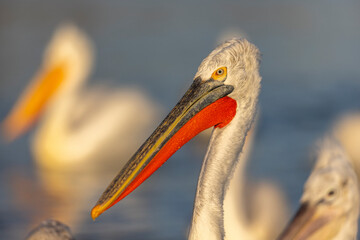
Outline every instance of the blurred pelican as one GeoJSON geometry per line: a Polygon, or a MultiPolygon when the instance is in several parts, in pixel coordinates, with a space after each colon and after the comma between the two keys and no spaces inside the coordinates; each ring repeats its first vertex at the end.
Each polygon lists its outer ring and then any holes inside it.
{"type": "Polygon", "coordinates": [[[100,86],[89,88],[84,86],[93,64],[93,47],[91,42],[83,32],[73,25],[66,24],[61,26],[57,29],[45,51],[42,66],[3,124],[3,130],[9,139],[14,139],[31,127],[36,120],[41,118],[41,123],[36,131],[32,146],[32,151],[37,164],[41,187],[45,192],[44,196],[50,196],[49,204],[42,204],[42,208],[35,212],[40,215],[34,219],[55,218],[67,223],[73,227],[83,219],[83,210],[88,208],[96,191],[97,187],[102,185],[108,178],[107,174],[112,173],[114,167],[119,168],[146,136],[158,115],[160,108],[140,91],[133,89],[116,89],[110,90],[100,86]]]}
{"type": "Polygon", "coordinates": [[[279,240],[314,240],[318,239],[325,240],[352,240],[356,239],[359,210],[359,193],[357,177],[349,160],[348,157],[341,146],[331,138],[323,140],[318,155],[318,159],[316,164],[304,187],[304,192],[301,199],[301,205],[298,211],[287,227],[279,238],[279,240]]]}
{"type": "Polygon", "coordinates": [[[248,133],[245,142],[242,153],[239,157],[238,163],[235,168],[234,176],[230,179],[228,189],[225,195],[224,204],[224,230],[226,234],[233,236],[240,236],[244,240],[272,240],[276,238],[284,227],[288,217],[288,206],[282,191],[278,186],[270,181],[253,181],[246,173],[246,169],[254,143],[254,136],[256,131],[257,119],[248,133]]]}
{"type": "MultiPolygon", "coordinates": [[[[242,236],[242,231],[227,231],[227,217],[233,226],[244,223],[238,220],[238,211],[233,207],[234,211],[224,213],[226,205],[226,196],[229,190],[229,184],[239,163],[239,155],[242,151],[246,136],[254,120],[261,79],[259,72],[259,50],[245,39],[232,39],[220,45],[205,58],[199,67],[192,84],[184,96],[149,138],[137,151],[106,189],[91,212],[94,219],[128,195],[144,181],[188,141],[200,132],[215,125],[199,177],[192,222],[188,239],[244,239],[248,236],[242,236]],[[226,214],[235,214],[232,218],[226,214]]],[[[240,172],[245,168],[239,167],[240,172]]],[[[247,207],[240,206],[241,210],[247,207]]]]}
{"type": "Polygon", "coordinates": [[[360,112],[354,112],[343,115],[339,118],[335,123],[333,127],[333,132],[334,136],[338,139],[346,151],[354,167],[356,174],[357,172],[358,179],[360,179],[360,112]]]}
{"type": "Polygon", "coordinates": [[[70,228],[64,224],[56,220],[48,219],[50,220],[43,221],[39,226],[32,230],[26,238],[26,240],[75,240],[75,239],[72,234],[70,228]]]}
{"type": "Polygon", "coordinates": [[[36,132],[33,144],[33,153],[39,166],[57,170],[67,171],[71,170],[82,171],[91,169],[97,171],[103,168],[119,167],[119,160],[127,158],[138,144],[145,138],[149,128],[158,114],[158,107],[140,91],[133,89],[110,90],[103,87],[84,88],[84,84],[88,77],[93,64],[93,47],[91,42],[84,33],[73,25],[61,25],[54,34],[45,52],[42,66],[3,124],[3,130],[9,139],[13,139],[25,132],[40,116],[42,121],[36,132]]]}

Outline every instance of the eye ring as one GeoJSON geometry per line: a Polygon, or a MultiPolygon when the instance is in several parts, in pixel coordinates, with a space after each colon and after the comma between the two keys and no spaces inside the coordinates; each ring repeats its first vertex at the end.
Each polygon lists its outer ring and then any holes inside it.
{"type": "Polygon", "coordinates": [[[227,68],[225,67],[221,67],[217,69],[212,73],[211,79],[212,78],[213,80],[220,81],[225,81],[225,80],[227,76],[227,68]]]}
{"type": "Polygon", "coordinates": [[[330,190],[327,194],[328,197],[331,197],[335,195],[336,193],[336,191],[334,190],[330,190]]]}
{"type": "Polygon", "coordinates": [[[328,200],[326,201],[331,201],[335,199],[337,197],[338,193],[337,189],[333,188],[334,189],[329,189],[326,194],[326,197],[324,197],[328,200]]]}
{"type": "Polygon", "coordinates": [[[221,68],[220,68],[216,70],[216,74],[219,75],[220,75],[224,74],[224,70],[221,68]]]}

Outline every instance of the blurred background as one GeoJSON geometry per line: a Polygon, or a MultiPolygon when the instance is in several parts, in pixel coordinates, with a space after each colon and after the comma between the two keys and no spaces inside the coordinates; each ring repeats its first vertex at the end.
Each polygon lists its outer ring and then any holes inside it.
{"type": "MultiPolygon", "coordinates": [[[[144,110],[126,115],[146,119],[141,131],[126,149],[132,151],[108,157],[117,166],[100,172],[85,174],[87,163],[80,164],[74,172],[69,164],[60,173],[48,170],[36,161],[34,137],[46,120],[40,118],[27,133],[10,142],[2,135],[0,142],[0,239],[22,239],[34,225],[45,219],[53,217],[68,224],[78,239],[185,239],[191,218],[197,180],[207,143],[206,136],[191,141],[178,152],[144,184],[128,197],[93,222],[90,216],[90,211],[99,196],[130,155],[179,99],[190,84],[199,64],[224,36],[231,36],[235,32],[239,32],[257,46],[262,53],[261,74],[263,78],[260,99],[261,111],[248,173],[255,179],[267,179],[277,183],[287,196],[291,213],[295,210],[302,192],[302,188],[312,166],[311,153],[314,143],[328,131],[336,119],[347,112],[360,110],[360,2],[355,0],[333,1],[176,1],[97,1],[93,0],[55,1],[36,0],[30,1],[0,0],[0,121],[4,120],[31,80],[41,67],[44,51],[55,31],[63,23],[74,23],[91,39],[94,49],[94,62],[91,72],[82,88],[91,94],[100,87],[102,91],[86,111],[100,110],[102,106],[95,105],[107,96],[108,89],[117,96],[129,93],[144,96],[143,106],[155,114],[144,117],[144,110]]],[[[130,120],[126,124],[127,132],[112,142],[112,147],[121,146],[132,136],[130,130],[137,124],[130,120]]],[[[93,159],[102,159],[112,151],[106,148],[93,159]]],[[[92,99],[93,94],[80,96],[76,101],[92,99]]],[[[126,100],[116,97],[113,102],[126,100]]],[[[66,117],[77,113],[70,111],[66,117]]]]}

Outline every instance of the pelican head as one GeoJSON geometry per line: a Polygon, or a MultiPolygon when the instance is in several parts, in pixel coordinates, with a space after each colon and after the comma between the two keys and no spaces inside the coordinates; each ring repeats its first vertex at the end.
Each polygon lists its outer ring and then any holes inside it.
{"type": "Polygon", "coordinates": [[[251,104],[247,99],[247,94],[256,97],[259,91],[261,79],[258,72],[258,58],[259,56],[257,48],[244,39],[232,39],[219,46],[214,50],[202,62],[189,89],[173,109],[153,133],[127,163],[110,184],[98,201],[96,205],[92,210],[92,217],[94,219],[127,195],[137,187],[144,181],[189,140],[202,131],[213,126],[217,128],[225,128],[237,114],[240,106],[245,108],[251,104]]]}
{"type": "Polygon", "coordinates": [[[327,139],[322,144],[318,157],[318,161],[313,171],[305,184],[304,191],[301,201],[301,206],[293,219],[279,239],[284,240],[316,239],[329,240],[345,240],[356,239],[357,227],[357,222],[359,210],[359,194],[357,178],[353,169],[342,147],[332,140],[327,139]]]}
{"type": "Polygon", "coordinates": [[[27,235],[26,240],[42,240],[46,239],[51,240],[73,240],[75,239],[72,234],[70,228],[66,225],[56,220],[51,219],[43,221],[39,226],[38,226],[30,232],[28,236],[27,235]]]}
{"type": "Polygon", "coordinates": [[[93,49],[92,44],[85,34],[73,25],[67,24],[59,27],[53,36],[44,54],[42,66],[5,120],[2,126],[6,136],[11,140],[15,138],[27,130],[35,121],[43,110],[58,98],[64,98],[66,93],[78,90],[88,75],[92,66],[93,60],[93,49]]]}
{"type": "Polygon", "coordinates": [[[213,80],[223,82],[223,84],[233,86],[233,91],[227,96],[240,103],[244,96],[251,94],[257,97],[259,91],[261,79],[259,72],[259,64],[260,54],[257,48],[246,40],[232,39],[220,45],[211,52],[201,63],[195,76],[195,80],[200,79],[203,81],[213,80]]]}

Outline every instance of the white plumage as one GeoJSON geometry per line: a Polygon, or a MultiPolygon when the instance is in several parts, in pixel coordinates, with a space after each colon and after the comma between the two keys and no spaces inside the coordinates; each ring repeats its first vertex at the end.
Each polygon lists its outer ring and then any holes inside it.
{"type": "Polygon", "coordinates": [[[37,212],[44,218],[53,217],[69,224],[73,227],[84,218],[83,212],[88,209],[97,188],[107,181],[107,174],[112,173],[114,168],[120,168],[133,152],[138,145],[146,138],[158,117],[160,108],[140,90],[128,88],[114,88],[103,86],[86,87],[85,83],[89,76],[94,60],[94,48],[90,39],[78,28],[71,24],[67,24],[59,27],[55,32],[45,52],[42,65],[35,77],[3,124],[3,129],[9,138],[15,138],[28,129],[39,118],[40,122],[32,142],[32,152],[38,169],[37,173],[41,182],[41,187],[51,198],[48,204],[44,204],[37,212]]]}
{"type": "Polygon", "coordinates": [[[236,115],[228,125],[223,128],[214,128],[199,178],[189,239],[237,239],[242,236],[232,236],[226,233],[224,222],[224,200],[228,187],[229,182],[232,176],[240,154],[244,144],[246,135],[253,121],[255,115],[257,100],[260,89],[261,78],[259,74],[259,52],[257,48],[246,40],[239,40],[233,39],[219,46],[206,58],[202,62],[195,77],[200,77],[203,79],[209,79],[213,71],[220,67],[225,66],[228,68],[228,75],[224,83],[234,85],[234,91],[227,95],[237,101],[236,115]]]}
{"type": "Polygon", "coordinates": [[[288,206],[284,194],[277,185],[270,181],[259,180],[253,181],[246,172],[251,152],[253,147],[257,122],[256,120],[247,135],[243,149],[235,169],[233,177],[230,178],[228,189],[225,195],[224,204],[224,228],[227,236],[239,237],[243,240],[273,240],[278,236],[284,227],[288,218],[288,206]]]}
{"type": "Polygon", "coordinates": [[[360,112],[352,112],[343,115],[339,117],[335,123],[332,130],[334,135],[340,142],[346,151],[354,167],[356,174],[357,172],[358,179],[360,179],[360,112]]]}
{"type": "Polygon", "coordinates": [[[232,191],[236,186],[241,193],[245,193],[244,183],[237,185],[236,181],[244,176],[245,162],[239,163],[247,158],[242,152],[246,136],[254,120],[261,79],[259,72],[259,50],[245,39],[232,39],[219,46],[208,55],[201,63],[190,87],[181,99],[122,169],[108,186],[91,211],[91,216],[95,219],[130,193],[144,181],[184,144],[200,132],[215,125],[202,167],[198,183],[191,226],[188,239],[205,239],[209,240],[228,239],[261,239],[262,223],[257,219],[253,221],[244,218],[244,199],[241,195],[239,201],[240,207],[236,208],[236,200],[232,191]],[[227,195],[231,201],[226,201],[227,195]],[[241,230],[237,232],[236,227],[241,230]]]}
{"type": "Polygon", "coordinates": [[[326,138],[320,145],[316,164],[304,187],[304,191],[301,200],[301,206],[296,215],[280,237],[279,240],[310,240],[314,239],[329,240],[352,240],[356,239],[359,210],[359,197],[358,180],[348,157],[342,147],[333,138],[326,138]]]}
{"type": "Polygon", "coordinates": [[[44,221],[38,226],[31,231],[26,238],[26,240],[75,240],[75,239],[72,234],[70,228],[64,224],[56,220],[49,219],[49,220],[44,221]]]}
{"type": "Polygon", "coordinates": [[[119,89],[102,86],[88,87],[84,86],[92,68],[94,55],[94,48],[92,43],[85,33],[73,25],[67,24],[59,27],[54,34],[44,54],[43,64],[24,94],[4,123],[3,128],[10,138],[16,137],[28,128],[35,119],[32,115],[37,115],[43,112],[41,116],[41,123],[35,134],[33,149],[35,159],[39,166],[59,171],[87,171],[91,170],[98,171],[105,168],[120,167],[121,162],[129,157],[136,147],[149,134],[149,130],[153,125],[159,112],[159,107],[140,90],[127,88],[119,89]]]}

